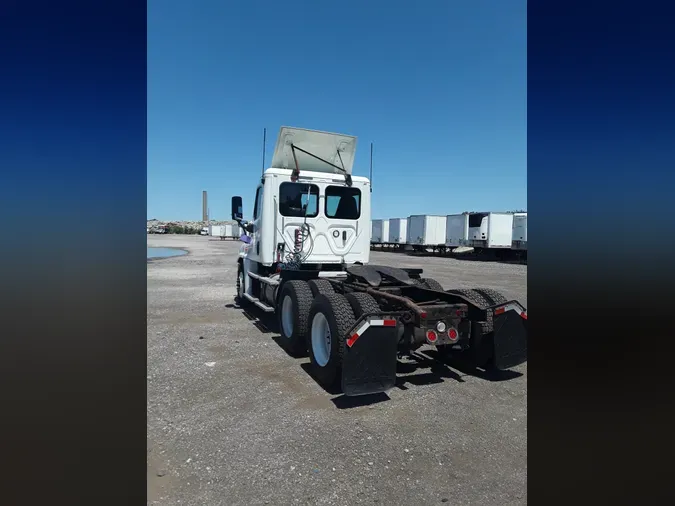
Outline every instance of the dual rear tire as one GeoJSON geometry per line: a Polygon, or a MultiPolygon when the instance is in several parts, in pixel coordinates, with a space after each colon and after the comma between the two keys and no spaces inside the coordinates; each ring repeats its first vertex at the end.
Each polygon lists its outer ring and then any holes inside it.
{"type": "Polygon", "coordinates": [[[350,293],[346,295],[335,292],[332,285],[327,280],[312,280],[308,282],[299,280],[285,282],[281,289],[278,314],[281,346],[291,355],[297,357],[309,355],[312,372],[317,381],[329,391],[339,390],[342,376],[342,365],[348,334],[363,314],[375,313],[379,312],[379,306],[373,297],[365,293],[350,293]]]}
{"type": "MultiPolygon", "coordinates": [[[[494,337],[493,315],[488,311],[487,321],[473,322],[471,342],[471,347],[469,350],[459,351],[453,350],[451,345],[441,345],[437,346],[438,354],[445,358],[456,356],[465,359],[471,368],[493,369],[493,362],[492,353],[494,337]],[[481,336],[479,342],[473,334],[477,333],[481,336]]],[[[454,293],[462,296],[478,307],[485,308],[496,304],[500,304],[508,300],[499,292],[495,290],[487,288],[475,288],[473,289],[459,289],[449,290],[448,293],[454,293]]]]}
{"type": "Polygon", "coordinates": [[[313,295],[308,283],[302,280],[291,280],[283,284],[279,298],[278,315],[280,335],[280,345],[291,355],[296,357],[305,356],[307,351],[307,338],[309,327],[308,316],[312,305],[313,295]]]}
{"type": "Polygon", "coordinates": [[[310,330],[309,347],[310,361],[313,375],[320,384],[329,391],[337,391],[341,390],[342,365],[346,347],[346,341],[357,320],[365,314],[376,313],[381,309],[373,297],[365,293],[350,293],[345,295],[334,293],[321,293],[315,298],[309,313],[310,330]]]}

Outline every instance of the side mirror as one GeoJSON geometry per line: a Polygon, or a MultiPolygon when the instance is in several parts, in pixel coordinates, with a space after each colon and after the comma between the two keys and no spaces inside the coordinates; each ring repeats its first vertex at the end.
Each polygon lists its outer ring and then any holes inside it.
{"type": "Polygon", "coordinates": [[[243,220],[243,207],[242,200],[241,196],[233,196],[231,203],[231,219],[236,221],[243,220]]]}

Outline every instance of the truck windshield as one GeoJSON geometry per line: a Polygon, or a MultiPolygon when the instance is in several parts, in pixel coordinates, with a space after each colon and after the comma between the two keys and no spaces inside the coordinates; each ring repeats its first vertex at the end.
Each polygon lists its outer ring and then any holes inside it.
{"type": "Polygon", "coordinates": [[[300,183],[285,182],[280,185],[279,192],[279,211],[282,216],[291,217],[305,217],[305,206],[307,206],[306,213],[306,217],[316,217],[318,214],[318,205],[319,189],[316,185],[300,183]]]}
{"type": "Polygon", "coordinates": [[[337,186],[327,186],[325,193],[325,213],[328,218],[339,219],[346,219],[355,220],[360,217],[361,192],[358,188],[337,186]]]}

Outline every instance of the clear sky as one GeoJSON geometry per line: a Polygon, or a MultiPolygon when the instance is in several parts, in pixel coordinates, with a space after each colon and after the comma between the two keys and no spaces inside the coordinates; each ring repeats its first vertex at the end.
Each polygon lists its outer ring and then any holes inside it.
{"type": "Polygon", "coordinates": [[[321,1],[272,1],[224,2],[220,0],[148,0],[147,180],[148,218],[200,220],[202,190],[207,190],[212,219],[229,219],[231,195],[243,196],[246,217],[250,217],[255,188],[262,170],[262,128],[267,127],[267,159],[269,163],[280,125],[356,134],[359,142],[353,174],[368,176],[370,142],[374,143],[372,218],[406,217],[411,214],[449,214],[466,211],[527,209],[527,45],[525,0],[425,0],[414,2],[375,0],[321,1]]]}

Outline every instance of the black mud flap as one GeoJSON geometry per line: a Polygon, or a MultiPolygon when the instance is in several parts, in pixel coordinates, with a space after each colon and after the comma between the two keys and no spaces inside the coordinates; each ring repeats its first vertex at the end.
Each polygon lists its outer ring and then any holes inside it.
{"type": "Polygon", "coordinates": [[[395,319],[379,317],[367,317],[357,323],[346,343],[342,366],[342,390],[345,395],[350,396],[364,395],[384,392],[394,387],[396,380],[398,333],[395,319]]]}
{"type": "Polygon", "coordinates": [[[494,364],[497,369],[506,370],[521,364],[527,361],[527,314],[522,306],[514,300],[494,307],[493,317],[494,339],[494,364]]]}

